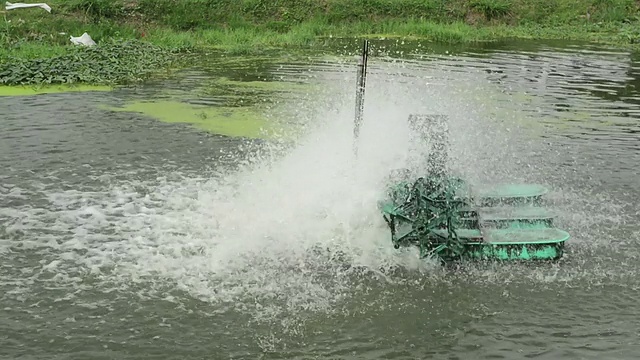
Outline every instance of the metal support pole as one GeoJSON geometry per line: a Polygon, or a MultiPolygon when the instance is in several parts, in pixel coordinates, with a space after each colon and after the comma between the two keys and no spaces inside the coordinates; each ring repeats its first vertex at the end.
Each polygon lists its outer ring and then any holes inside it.
{"type": "Polygon", "coordinates": [[[357,78],[356,105],[355,112],[354,135],[354,151],[357,156],[357,142],[359,137],[360,129],[363,120],[364,104],[364,99],[366,76],[369,47],[369,40],[364,40],[361,58],[358,65],[357,78]]]}

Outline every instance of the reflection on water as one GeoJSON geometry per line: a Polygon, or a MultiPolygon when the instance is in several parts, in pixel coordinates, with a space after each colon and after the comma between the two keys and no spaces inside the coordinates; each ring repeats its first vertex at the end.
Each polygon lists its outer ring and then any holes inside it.
{"type": "Polygon", "coordinates": [[[104,94],[81,93],[0,99],[0,263],[0,358],[90,357],[145,358],[150,356],[189,358],[526,358],[635,358],[637,333],[638,250],[639,140],[639,54],[587,46],[548,43],[488,44],[471,48],[436,48],[432,45],[387,40],[375,42],[366,97],[365,120],[357,163],[350,154],[357,41],[336,40],[335,49],[320,53],[254,58],[211,57],[173,78],[104,94]],[[536,265],[472,265],[454,272],[417,260],[414,253],[396,252],[389,244],[387,232],[375,206],[389,169],[403,166],[410,157],[410,134],[404,119],[416,112],[444,113],[450,116],[455,170],[473,181],[537,181],[553,187],[551,205],[561,212],[559,223],[573,234],[568,255],[560,263],[536,265]],[[136,114],[107,109],[145,98],[229,106],[266,104],[265,116],[302,129],[298,142],[286,151],[270,143],[250,144],[243,140],[201,132],[189,126],[164,123],[136,114]]]}

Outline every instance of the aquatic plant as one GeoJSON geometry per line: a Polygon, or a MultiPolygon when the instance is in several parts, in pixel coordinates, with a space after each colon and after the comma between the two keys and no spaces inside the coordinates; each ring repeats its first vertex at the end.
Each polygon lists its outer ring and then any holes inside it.
{"type": "Polygon", "coordinates": [[[142,114],[164,122],[190,124],[199,129],[221,135],[250,138],[266,138],[277,129],[277,124],[268,121],[264,114],[265,109],[257,107],[236,107],[216,106],[194,105],[179,101],[149,101],[145,102],[131,102],[122,107],[110,107],[106,109],[113,111],[122,111],[142,114]]]}
{"type": "Polygon", "coordinates": [[[236,55],[262,53],[274,48],[316,48],[332,37],[374,36],[416,38],[450,45],[508,38],[539,39],[556,39],[604,42],[621,46],[636,47],[640,44],[640,36],[637,31],[640,26],[640,3],[634,0],[397,0],[180,0],[49,0],[49,4],[55,9],[51,14],[41,11],[6,12],[4,24],[0,29],[0,63],[10,57],[34,59],[65,54],[69,47],[69,33],[77,36],[86,31],[100,44],[113,39],[131,39],[144,40],[163,47],[189,47],[210,50],[214,48],[236,55]]]}
{"type": "Polygon", "coordinates": [[[135,82],[145,79],[151,74],[166,67],[176,60],[175,54],[183,49],[168,49],[145,42],[132,40],[130,41],[112,41],[103,43],[97,46],[89,47],[73,46],[64,54],[47,58],[28,59],[16,57],[8,57],[0,66],[0,85],[59,84],[85,83],[90,84],[121,84],[135,82]]]}

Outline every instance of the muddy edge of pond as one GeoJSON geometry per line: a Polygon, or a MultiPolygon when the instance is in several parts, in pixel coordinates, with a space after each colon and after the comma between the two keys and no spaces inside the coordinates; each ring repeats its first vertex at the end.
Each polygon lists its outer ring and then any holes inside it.
{"type": "MultiPolygon", "coordinates": [[[[86,32],[101,46],[115,39],[126,40],[141,39],[166,51],[177,48],[197,50],[214,48],[235,54],[246,54],[284,47],[308,48],[326,45],[326,37],[399,37],[453,44],[514,38],[531,39],[556,39],[594,41],[628,47],[640,47],[640,3],[633,0],[600,1],[550,0],[541,1],[511,0],[457,0],[446,2],[438,0],[385,0],[358,2],[347,0],[322,1],[310,0],[281,0],[275,7],[259,1],[145,0],[77,1],[53,0],[48,2],[52,9],[51,13],[39,8],[6,11],[6,26],[0,33],[5,45],[0,50],[0,84],[14,84],[60,82],[72,69],[66,69],[51,77],[46,72],[46,67],[26,63],[27,78],[13,75],[19,61],[63,56],[58,62],[65,64],[64,55],[75,50],[69,39],[70,35],[79,36],[86,32]]],[[[133,51],[131,47],[125,49],[111,48],[110,53],[126,60],[127,66],[145,61],[146,72],[168,66],[160,57],[161,50],[149,56],[149,51],[133,51]]],[[[137,72],[122,79],[114,77],[116,72],[103,71],[100,75],[87,79],[77,76],[81,82],[99,84],[140,80],[137,72]]]]}

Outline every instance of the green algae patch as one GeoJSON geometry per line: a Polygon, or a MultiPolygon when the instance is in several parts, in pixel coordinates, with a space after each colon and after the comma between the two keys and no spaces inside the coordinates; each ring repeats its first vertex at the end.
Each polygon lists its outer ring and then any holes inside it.
{"type": "Polygon", "coordinates": [[[265,91],[290,92],[307,90],[311,87],[307,84],[281,81],[236,81],[225,77],[221,77],[215,81],[213,85],[246,88],[265,91]]]}
{"type": "Polygon", "coordinates": [[[59,93],[80,92],[105,92],[113,90],[113,88],[108,86],[88,85],[50,85],[48,86],[0,86],[0,96],[24,96],[59,93]]]}
{"type": "Polygon", "coordinates": [[[260,109],[249,107],[218,107],[194,105],[182,102],[170,101],[163,101],[159,102],[134,102],[120,108],[109,108],[109,110],[130,112],[143,114],[167,123],[185,123],[190,124],[202,130],[217,134],[235,137],[260,138],[268,137],[275,130],[275,125],[270,122],[260,109]]]}
{"type": "Polygon", "coordinates": [[[216,98],[223,101],[226,106],[240,106],[244,107],[249,106],[276,102],[280,99],[290,99],[306,95],[311,93],[315,90],[312,85],[305,83],[282,81],[236,81],[225,77],[221,77],[201,87],[198,92],[201,96],[216,98]]]}

